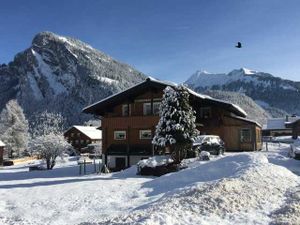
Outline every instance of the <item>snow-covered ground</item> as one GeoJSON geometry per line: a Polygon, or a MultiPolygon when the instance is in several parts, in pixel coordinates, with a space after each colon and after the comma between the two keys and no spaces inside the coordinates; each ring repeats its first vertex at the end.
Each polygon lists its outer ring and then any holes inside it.
{"type": "MultiPolygon", "coordinates": [[[[122,172],[110,174],[94,174],[79,176],[79,169],[75,161],[68,161],[60,164],[51,171],[40,171],[28,172],[28,165],[20,165],[0,170],[0,224],[59,224],[147,224],[151,225],[160,224],[282,224],[300,224],[300,162],[287,157],[289,145],[270,144],[268,152],[264,151],[251,153],[228,153],[224,156],[208,161],[187,160],[188,168],[179,172],[165,175],[159,178],[136,176],[136,166],[122,172]]],[[[93,166],[90,166],[89,171],[93,171],[93,166]]]]}

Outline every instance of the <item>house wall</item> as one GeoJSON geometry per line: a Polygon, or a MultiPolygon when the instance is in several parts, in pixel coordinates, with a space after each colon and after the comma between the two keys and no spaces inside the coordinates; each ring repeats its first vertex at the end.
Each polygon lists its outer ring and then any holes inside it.
{"type": "Polygon", "coordinates": [[[292,130],[292,133],[293,139],[297,139],[300,133],[300,121],[296,122],[293,124],[292,130]]]}
{"type": "Polygon", "coordinates": [[[199,127],[201,134],[207,134],[216,135],[220,136],[225,143],[225,147],[227,151],[251,151],[261,149],[262,145],[261,138],[258,139],[259,136],[261,136],[261,128],[252,123],[228,117],[223,115],[219,119],[219,124],[214,124],[209,126],[199,127]],[[250,129],[251,135],[251,142],[241,142],[241,129],[250,129]]]}
{"type": "MultiPolygon", "coordinates": [[[[112,169],[116,168],[116,158],[124,158],[126,165],[128,164],[128,157],[123,155],[111,155],[107,156],[107,164],[108,168],[112,169]]],[[[135,155],[131,155],[133,156],[129,156],[130,166],[132,165],[136,165],[139,161],[146,158],[151,157],[150,155],[148,156],[143,156],[135,155]]],[[[103,162],[105,160],[103,156],[102,158],[103,162]]]]}
{"type": "Polygon", "coordinates": [[[121,144],[128,145],[139,144],[143,145],[147,144],[151,145],[151,139],[140,139],[139,134],[139,130],[151,130],[153,135],[155,131],[155,127],[159,120],[159,116],[133,116],[129,117],[120,117],[104,118],[102,119],[103,153],[106,153],[107,148],[112,144],[121,144]],[[126,140],[114,140],[114,131],[126,131],[126,140]]]}

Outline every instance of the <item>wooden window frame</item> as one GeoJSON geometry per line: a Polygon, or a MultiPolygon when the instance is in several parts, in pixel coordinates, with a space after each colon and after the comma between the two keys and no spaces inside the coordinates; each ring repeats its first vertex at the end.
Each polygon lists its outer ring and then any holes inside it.
{"type": "Polygon", "coordinates": [[[151,108],[151,102],[146,102],[144,103],[143,104],[143,115],[146,116],[152,115],[151,108]],[[150,106],[150,110],[149,113],[150,114],[146,113],[146,106],[150,106]]]}
{"type": "Polygon", "coordinates": [[[148,140],[152,139],[152,130],[150,129],[142,129],[144,130],[139,130],[139,136],[140,140],[148,140]],[[149,138],[143,137],[142,133],[144,132],[150,132],[151,134],[151,136],[149,138]]]}
{"type": "Polygon", "coordinates": [[[251,143],[252,141],[252,130],[249,128],[242,128],[240,131],[240,142],[243,143],[251,143]],[[244,131],[248,131],[249,133],[249,140],[244,141],[243,138],[243,133],[244,131]]]}
{"type": "Polygon", "coordinates": [[[126,140],[127,136],[126,131],[124,130],[115,130],[114,133],[114,140],[122,140],[120,141],[125,140],[126,140]],[[121,133],[120,132],[124,133],[124,138],[117,138],[117,133],[121,133]]]}
{"type": "Polygon", "coordinates": [[[153,110],[152,108],[153,112],[153,115],[159,115],[159,111],[161,102],[153,102],[153,110]],[[158,107],[158,113],[155,113],[155,106],[158,107]]]}
{"type": "Polygon", "coordinates": [[[131,105],[129,104],[123,104],[122,107],[122,116],[130,116],[131,114],[131,105]],[[126,110],[128,110],[126,114],[125,113],[125,108],[129,108],[126,110]]]}

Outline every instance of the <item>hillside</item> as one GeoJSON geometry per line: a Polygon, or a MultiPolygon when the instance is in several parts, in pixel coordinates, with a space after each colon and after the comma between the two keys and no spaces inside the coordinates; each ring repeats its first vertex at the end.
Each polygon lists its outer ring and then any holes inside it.
{"type": "Polygon", "coordinates": [[[128,65],[119,62],[107,55],[78,40],[72,38],[60,36],[50,32],[41,32],[34,37],[31,46],[24,51],[16,55],[13,61],[6,65],[0,66],[0,112],[8,100],[16,98],[19,102],[28,117],[46,110],[52,112],[60,112],[66,119],[68,125],[81,123],[91,117],[81,113],[83,107],[110,95],[142,81],[146,77],[141,73],[128,65]]]}
{"type": "Polygon", "coordinates": [[[300,105],[297,103],[300,102],[300,91],[299,82],[289,81],[291,80],[285,80],[268,73],[251,70],[244,68],[232,71],[227,74],[224,73],[220,74],[209,73],[205,71],[198,71],[191,76],[185,83],[190,87],[201,93],[206,90],[219,90],[243,93],[250,97],[273,116],[278,116],[286,114],[300,114],[300,105]]]}
{"type": "Polygon", "coordinates": [[[228,101],[238,105],[246,111],[248,115],[247,116],[248,118],[256,121],[260,123],[261,124],[265,124],[267,120],[267,118],[271,117],[269,113],[267,112],[260,106],[252,100],[252,99],[245,95],[240,93],[224,91],[214,90],[207,90],[203,92],[203,93],[215,98],[228,101]]]}

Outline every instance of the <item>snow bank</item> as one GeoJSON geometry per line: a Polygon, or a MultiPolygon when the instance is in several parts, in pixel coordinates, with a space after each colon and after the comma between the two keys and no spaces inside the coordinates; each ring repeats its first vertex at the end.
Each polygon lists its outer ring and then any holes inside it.
{"type": "Polygon", "coordinates": [[[98,224],[131,224],[148,225],[165,224],[165,225],[182,224],[267,224],[273,220],[268,215],[279,207],[283,202],[284,194],[288,189],[299,185],[299,178],[285,168],[268,163],[267,158],[261,154],[241,154],[220,159],[210,163],[204,164],[192,169],[188,169],[183,171],[158,178],[152,181],[148,182],[148,187],[158,188],[166,187],[164,191],[165,195],[157,201],[151,204],[147,204],[127,215],[126,214],[98,224]]]}
{"type": "Polygon", "coordinates": [[[154,168],[155,167],[164,165],[172,163],[173,161],[170,156],[155,156],[147,159],[141,160],[139,161],[137,165],[141,168],[148,167],[154,168]]]}

